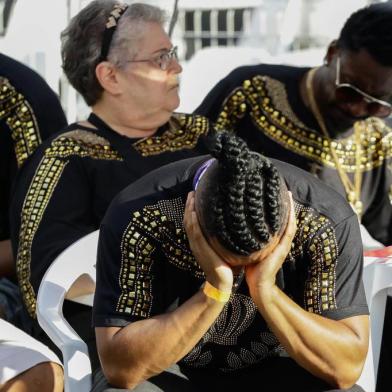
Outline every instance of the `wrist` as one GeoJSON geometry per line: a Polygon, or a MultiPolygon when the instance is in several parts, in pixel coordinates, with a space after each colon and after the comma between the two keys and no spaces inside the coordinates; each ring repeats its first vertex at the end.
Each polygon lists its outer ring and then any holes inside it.
{"type": "Polygon", "coordinates": [[[261,306],[265,306],[272,303],[277,296],[277,292],[278,288],[275,283],[276,282],[264,282],[266,283],[261,283],[256,286],[250,293],[252,298],[257,305],[261,306]]]}
{"type": "Polygon", "coordinates": [[[225,303],[229,301],[231,294],[231,289],[227,289],[223,290],[217,288],[207,281],[206,281],[203,286],[202,290],[206,297],[210,298],[216,301],[221,303],[225,303]]]}
{"type": "Polygon", "coordinates": [[[206,276],[206,281],[210,283],[212,286],[219,290],[224,291],[230,291],[232,290],[233,280],[233,276],[229,277],[224,276],[224,277],[218,275],[210,274],[206,276]]]}

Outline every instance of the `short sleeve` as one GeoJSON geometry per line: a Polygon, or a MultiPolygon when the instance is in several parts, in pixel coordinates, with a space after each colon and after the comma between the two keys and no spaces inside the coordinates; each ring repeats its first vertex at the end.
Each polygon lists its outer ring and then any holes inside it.
{"type": "Polygon", "coordinates": [[[322,271],[320,280],[321,284],[321,291],[320,295],[322,306],[322,314],[327,317],[333,319],[342,319],[355,316],[368,314],[368,309],[364,289],[362,277],[363,267],[363,248],[357,216],[354,214],[348,218],[339,223],[335,226],[325,227],[319,231],[311,246],[317,241],[323,247],[324,255],[324,262],[327,267],[327,273],[322,271]]]}

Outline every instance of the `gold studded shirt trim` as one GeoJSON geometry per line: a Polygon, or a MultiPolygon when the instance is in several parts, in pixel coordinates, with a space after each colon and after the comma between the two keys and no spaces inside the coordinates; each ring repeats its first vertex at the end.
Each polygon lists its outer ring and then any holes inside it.
{"type": "Polygon", "coordinates": [[[21,216],[21,223],[19,235],[19,246],[17,254],[16,266],[18,279],[23,299],[30,315],[35,318],[36,306],[36,294],[30,282],[30,269],[32,244],[36,233],[56,187],[61,180],[61,177],[68,164],[72,156],[85,157],[102,160],[112,160],[123,161],[117,152],[112,149],[107,141],[101,137],[89,132],[80,130],[75,130],[63,134],[52,141],[50,145],[46,149],[32,179],[24,201],[21,216]]]}
{"type": "Polygon", "coordinates": [[[305,283],[304,302],[304,308],[310,312],[320,314],[328,310],[333,310],[337,308],[336,303],[336,271],[338,255],[338,246],[334,228],[330,220],[323,215],[318,214],[314,209],[295,203],[295,208],[297,220],[297,230],[293,242],[292,250],[286,260],[294,259],[305,256],[310,260],[307,279],[305,283]],[[303,244],[307,244],[306,249],[303,244]]]}
{"type": "Polygon", "coordinates": [[[151,271],[154,260],[153,251],[158,243],[170,263],[183,270],[189,271],[193,276],[201,278],[205,275],[200,268],[189,248],[188,241],[182,223],[184,204],[181,198],[169,200],[162,200],[153,205],[146,206],[140,211],[133,212],[128,226],[124,233],[121,243],[121,265],[119,279],[121,294],[116,308],[117,312],[145,318],[150,316],[153,298],[152,293],[152,276],[151,271]]]}
{"type": "Polygon", "coordinates": [[[209,130],[209,122],[205,117],[196,115],[177,114],[176,112],[171,118],[168,125],[168,129],[163,132],[160,136],[153,136],[139,140],[133,144],[134,148],[144,157],[148,156],[157,155],[166,152],[172,152],[184,149],[193,149],[198,143],[200,136],[208,134],[209,130]]]}
{"type": "MultiPolygon", "coordinates": [[[[249,115],[258,130],[288,150],[331,168],[335,168],[335,164],[330,152],[330,143],[334,148],[345,172],[355,172],[355,156],[357,147],[353,136],[341,139],[330,140],[313,130],[305,126],[298,118],[292,110],[288,101],[287,94],[283,83],[270,77],[257,75],[249,80],[245,80],[240,87],[233,90],[225,100],[216,121],[218,130],[226,129],[235,130],[238,123],[245,115],[249,115]]],[[[365,131],[361,135],[361,171],[368,171],[382,165],[384,161],[392,156],[392,131],[383,120],[376,118],[370,118],[365,121],[365,131]]]]}
{"type": "Polygon", "coordinates": [[[15,89],[8,79],[0,76],[0,119],[5,121],[11,132],[11,136],[14,142],[15,153],[17,162],[19,168],[27,158],[31,155],[41,142],[41,138],[37,121],[33,111],[29,103],[23,95],[15,89]]]}

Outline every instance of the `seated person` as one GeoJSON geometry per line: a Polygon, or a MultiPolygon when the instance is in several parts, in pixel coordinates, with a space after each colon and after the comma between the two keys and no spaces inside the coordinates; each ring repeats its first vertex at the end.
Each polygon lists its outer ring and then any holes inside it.
{"type": "Polygon", "coordinates": [[[62,366],[56,355],[45,346],[11,324],[0,318],[0,390],[10,392],[63,392],[63,373],[62,366]]]}
{"type": "Polygon", "coordinates": [[[66,126],[67,122],[59,100],[54,92],[40,75],[25,65],[5,55],[0,52],[0,317],[22,326],[24,320],[18,316],[22,305],[15,272],[15,262],[12,252],[10,236],[9,212],[12,195],[11,189],[18,170],[41,143],[51,135],[59,131],[66,126]]]}
{"type": "Polygon", "coordinates": [[[392,113],[392,43],[390,31],[392,20],[392,2],[386,2],[365,7],[352,14],[343,26],[339,38],[331,43],[327,51],[324,64],[316,68],[261,64],[241,67],[235,70],[217,84],[196,111],[216,122],[219,128],[233,130],[246,141],[252,149],[268,156],[288,162],[314,174],[347,198],[372,237],[385,245],[392,245],[392,132],[389,119],[384,118],[392,113]]]}
{"type": "MultiPolygon", "coordinates": [[[[97,265],[97,288],[94,301],[93,318],[103,372],[111,386],[139,391],[237,391],[256,383],[274,391],[288,391],[295,385],[302,391],[325,391],[334,389],[363,390],[354,384],[362,372],[368,345],[368,312],[362,281],[362,251],[357,217],[342,196],[309,174],[284,162],[272,160],[249,150],[242,139],[221,132],[212,155],[175,162],[148,174],[125,189],[114,199],[101,225],[97,265]]],[[[94,391],[104,391],[109,386],[100,372],[96,374],[94,391]]]]}
{"type": "MultiPolygon", "coordinates": [[[[126,186],[153,169],[170,162],[199,154],[198,149],[205,145],[200,137],[209,131],[208,121],[200,116],[172,113],[179,104],[178,87],[178,75],[182,69],[177,60],[176,51],[163,28],[164,14],[161,9],[143,3],[135,3],[129,6],[119,4],[112,0],[97,0],[90,3],[75,16],[62,34],[62,48],[63,68],[71,84],[80,92],[92,110],[88,120],[72,124],[62,132],[44,142],[21,170],[12,206],[12,237],[19,285],[27,311],[33,319],[36,311],[36,294],[44,273],[58,254],[78,239],[98,228],[108,206],[113,197],[126,186]]],[[[79,310],[79,306],[66,302],[65,315],[82,338],[94,343],[96,338],[87,336],[91,331],[91,309],[79,310]]]]}
{"type": "Polygon", "coordinates": [[[17,171],[43,140],[65,127],[67,123],[64,113],[58,98],[54,92],[40,75],[25,65],[0,52],[0,278],[7,277],[13,279],[15,272],[10,237],[10,231],[8,218],[11,196],[11,188],[17,171]]]}

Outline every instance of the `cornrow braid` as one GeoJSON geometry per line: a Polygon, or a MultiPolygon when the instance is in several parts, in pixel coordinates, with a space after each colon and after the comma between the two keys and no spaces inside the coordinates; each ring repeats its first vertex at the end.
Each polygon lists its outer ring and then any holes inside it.
{"type": "Polygon", "coordinates": [[[280,179],[279,174],[276,168],[270,161],[265,159],[264,162],[264,170],[265,176],[264,176],[266,192],[266,199],[267,205],[266,212],[268,217],[269,225],[274,233],[279,229],[280,217],[280,212],[279,208],[280,200],[280,179]]]}
{"type": "Polygon", "coordinates": [[[259,170],[255,170],[247,177],[247,187],[248,191],[245,197],[248,214],[249,221],[252,226],[254,231],[257,236],[262,242],[266,242],[269,240],[270,236],[267,225],[265,221],[264,213],[263,198],[264,198],[263,191],[264,193],[262,175],[259,170]]]}
{"type": "Polygon", "coordinates": [[[219,163],[219,174],[214,195],[211,199],[213,215],[213,230],[215,234],[225,247],[234,252],[241,255],[247,255],[262,248],[265,243],[278,231],[281,220],[281,213],[280,178],[278,172],[269,160],[258,154],[251,152],[243,140],[229,133],[223,132],[216,137],[216,142],[212,154],[219,163]]]}

